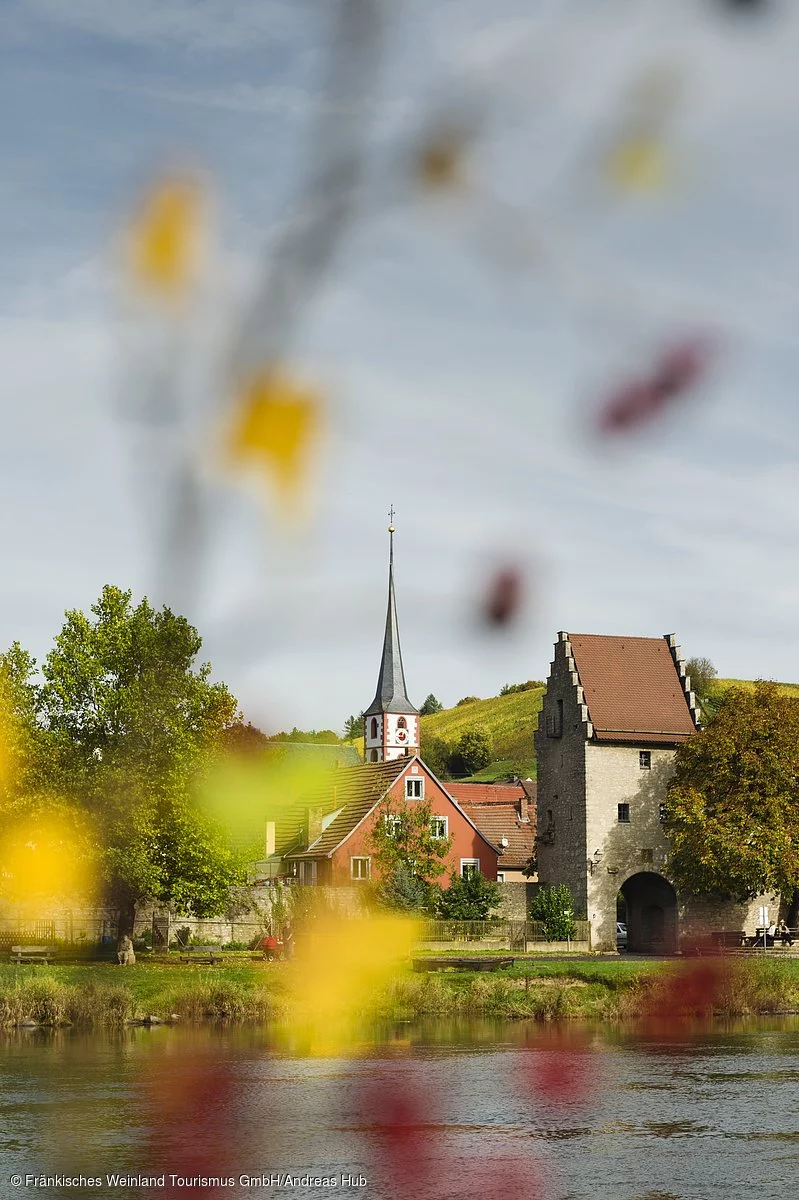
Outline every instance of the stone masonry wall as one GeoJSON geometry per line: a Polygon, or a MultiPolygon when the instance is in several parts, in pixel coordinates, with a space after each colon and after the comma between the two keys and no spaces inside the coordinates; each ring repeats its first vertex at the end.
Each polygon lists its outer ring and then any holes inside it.
{"type": "Polygon", "coordinates": [[[638,752],[647,746],[623,746],[594,743],[586,746],[586,824],[588,857],[595,863],[589,876],[588,894],[589,898],[588,915],[592,928],[592,942],[595,948],[616,949],[616,896],[625,880],[640,872],[662,873],[668,854],[668,844],[659,816],[659,806],[665,800],[666,788],[673,771],[674,752],[669,749],[650,749],[651,769],[640,769],[638,752]],[[618,804],[629,804],[629,823],[618,822],[618,804]]]}
{"type": "Polygon", "coordinates": [[[541,886],[567,882],[571,890],[578,914],[586,911],[588,900],[587,889],[585,807],[585,755],[587,732],[587,712],[566,635],[561,633],[557,642],[535,740],[537,761],[538,831],[537,843],[538,875],[541,886]],[[562,723],[560,736],[548,736],[547,731],[556,732],[561,713],[558,702],[562,703],[562,723]]]}

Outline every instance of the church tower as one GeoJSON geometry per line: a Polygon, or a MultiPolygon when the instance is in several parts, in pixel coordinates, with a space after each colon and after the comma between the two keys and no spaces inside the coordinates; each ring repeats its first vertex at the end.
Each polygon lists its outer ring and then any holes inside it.
{"type": "Polygon", "coordinates": [[[387,761],[419,752],[419,713],[407,696],[401,653],[394,588],[393,565],[393,538],[395,530],[392,509],[389,515],[393,522],[389,526],[390,550],[388,606],[382,656],[375,697],[364,715],[365,757],[367,762],[387,761]]]}

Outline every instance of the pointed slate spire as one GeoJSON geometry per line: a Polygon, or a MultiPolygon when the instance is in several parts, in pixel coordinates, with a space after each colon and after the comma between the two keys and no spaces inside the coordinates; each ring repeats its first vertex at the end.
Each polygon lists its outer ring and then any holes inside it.
{"type": "MultiPolygon", "coordinates": [[[[386,713],[418,715],[418,711],[411,703],[407,696],[401,653],[394,587],[393,566],[393,537],[395,528],[393,523],[389,525],[390,541],[390,549],[388,606],[382,656],[375,697],[364,715],[368,716],[386,713]]],[[[390,515],[393,519],[393,508],[390,515]]]]}

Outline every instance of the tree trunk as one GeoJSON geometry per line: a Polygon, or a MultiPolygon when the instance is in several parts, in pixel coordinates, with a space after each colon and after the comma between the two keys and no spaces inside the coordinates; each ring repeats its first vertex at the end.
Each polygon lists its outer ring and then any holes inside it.
{"type": "Polygon", "coordinates": [[[130,896],[126,896],[118,901],[118,936],[121,938],[127,935],[132,938],[134,930],[136,910],[136,899],[130,896]]]}
{"type": "Polygon", "coordinates": [[[791,928],[796,928],[799,923],[799,889],[793,893],[788,905],[787,914],[785,919],[787,925],[791,928]]]}

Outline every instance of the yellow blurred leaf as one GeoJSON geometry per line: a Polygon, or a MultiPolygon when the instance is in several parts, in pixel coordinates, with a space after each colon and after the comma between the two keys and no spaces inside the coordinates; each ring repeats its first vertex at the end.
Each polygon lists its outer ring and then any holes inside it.
{"type": "Polygon", "coordinates": [[[282,500],[294,499],[307,478],[311,447],[320,431],[321,404],[318,395],[310,389],[302,387],[277,368],[267,368],[253,376],[243,389],[230,437],[230,450],[233,461],[239,464],[253,464],[262,467],[273,482],[282,500]]]}
{"type": "Polygon", "coordinates": [[[0,840],[0,894],[19,904],[53,897],[86,898],[92,893],[95,878],[87,830],[66,813],[51,813],[30,815],[5,829],[0,840]]]}
{"type": "Polygon", "coordinates": [[[197,270],[200,249],[201,199],[199,187],[192,181],[174,179],[164,181],[150,191],[134,221],[130,233],[130,261],[135,281],[146,290],[168,297],[176,297],[189,287],[197,270]]]}
{"type": "Polygon", "coordinates": [[[291,967],[290,987],[292,993],[290,1027],[299,1034],[309,1053],[316,1055],[333,1055],[356,1051],[364,1041],[375,999],[409,964],[410,956],[420,934],[418,923],[410,918],[393,915],[377,915],[344,918],[331,915],[317,918],[309,924],[302,938],[297,938],[297,955],[291,967]]]}
{"type": "Polygon", "coordinates": [[[668,156],[662,144],[653,138],[646,136],[632,136],[618,143],[611,151],[606,164],[607,171],[610,181],[621,191],[640,193],[650,193],[663,189],[670,180],[670,169],[668,156]]]}

